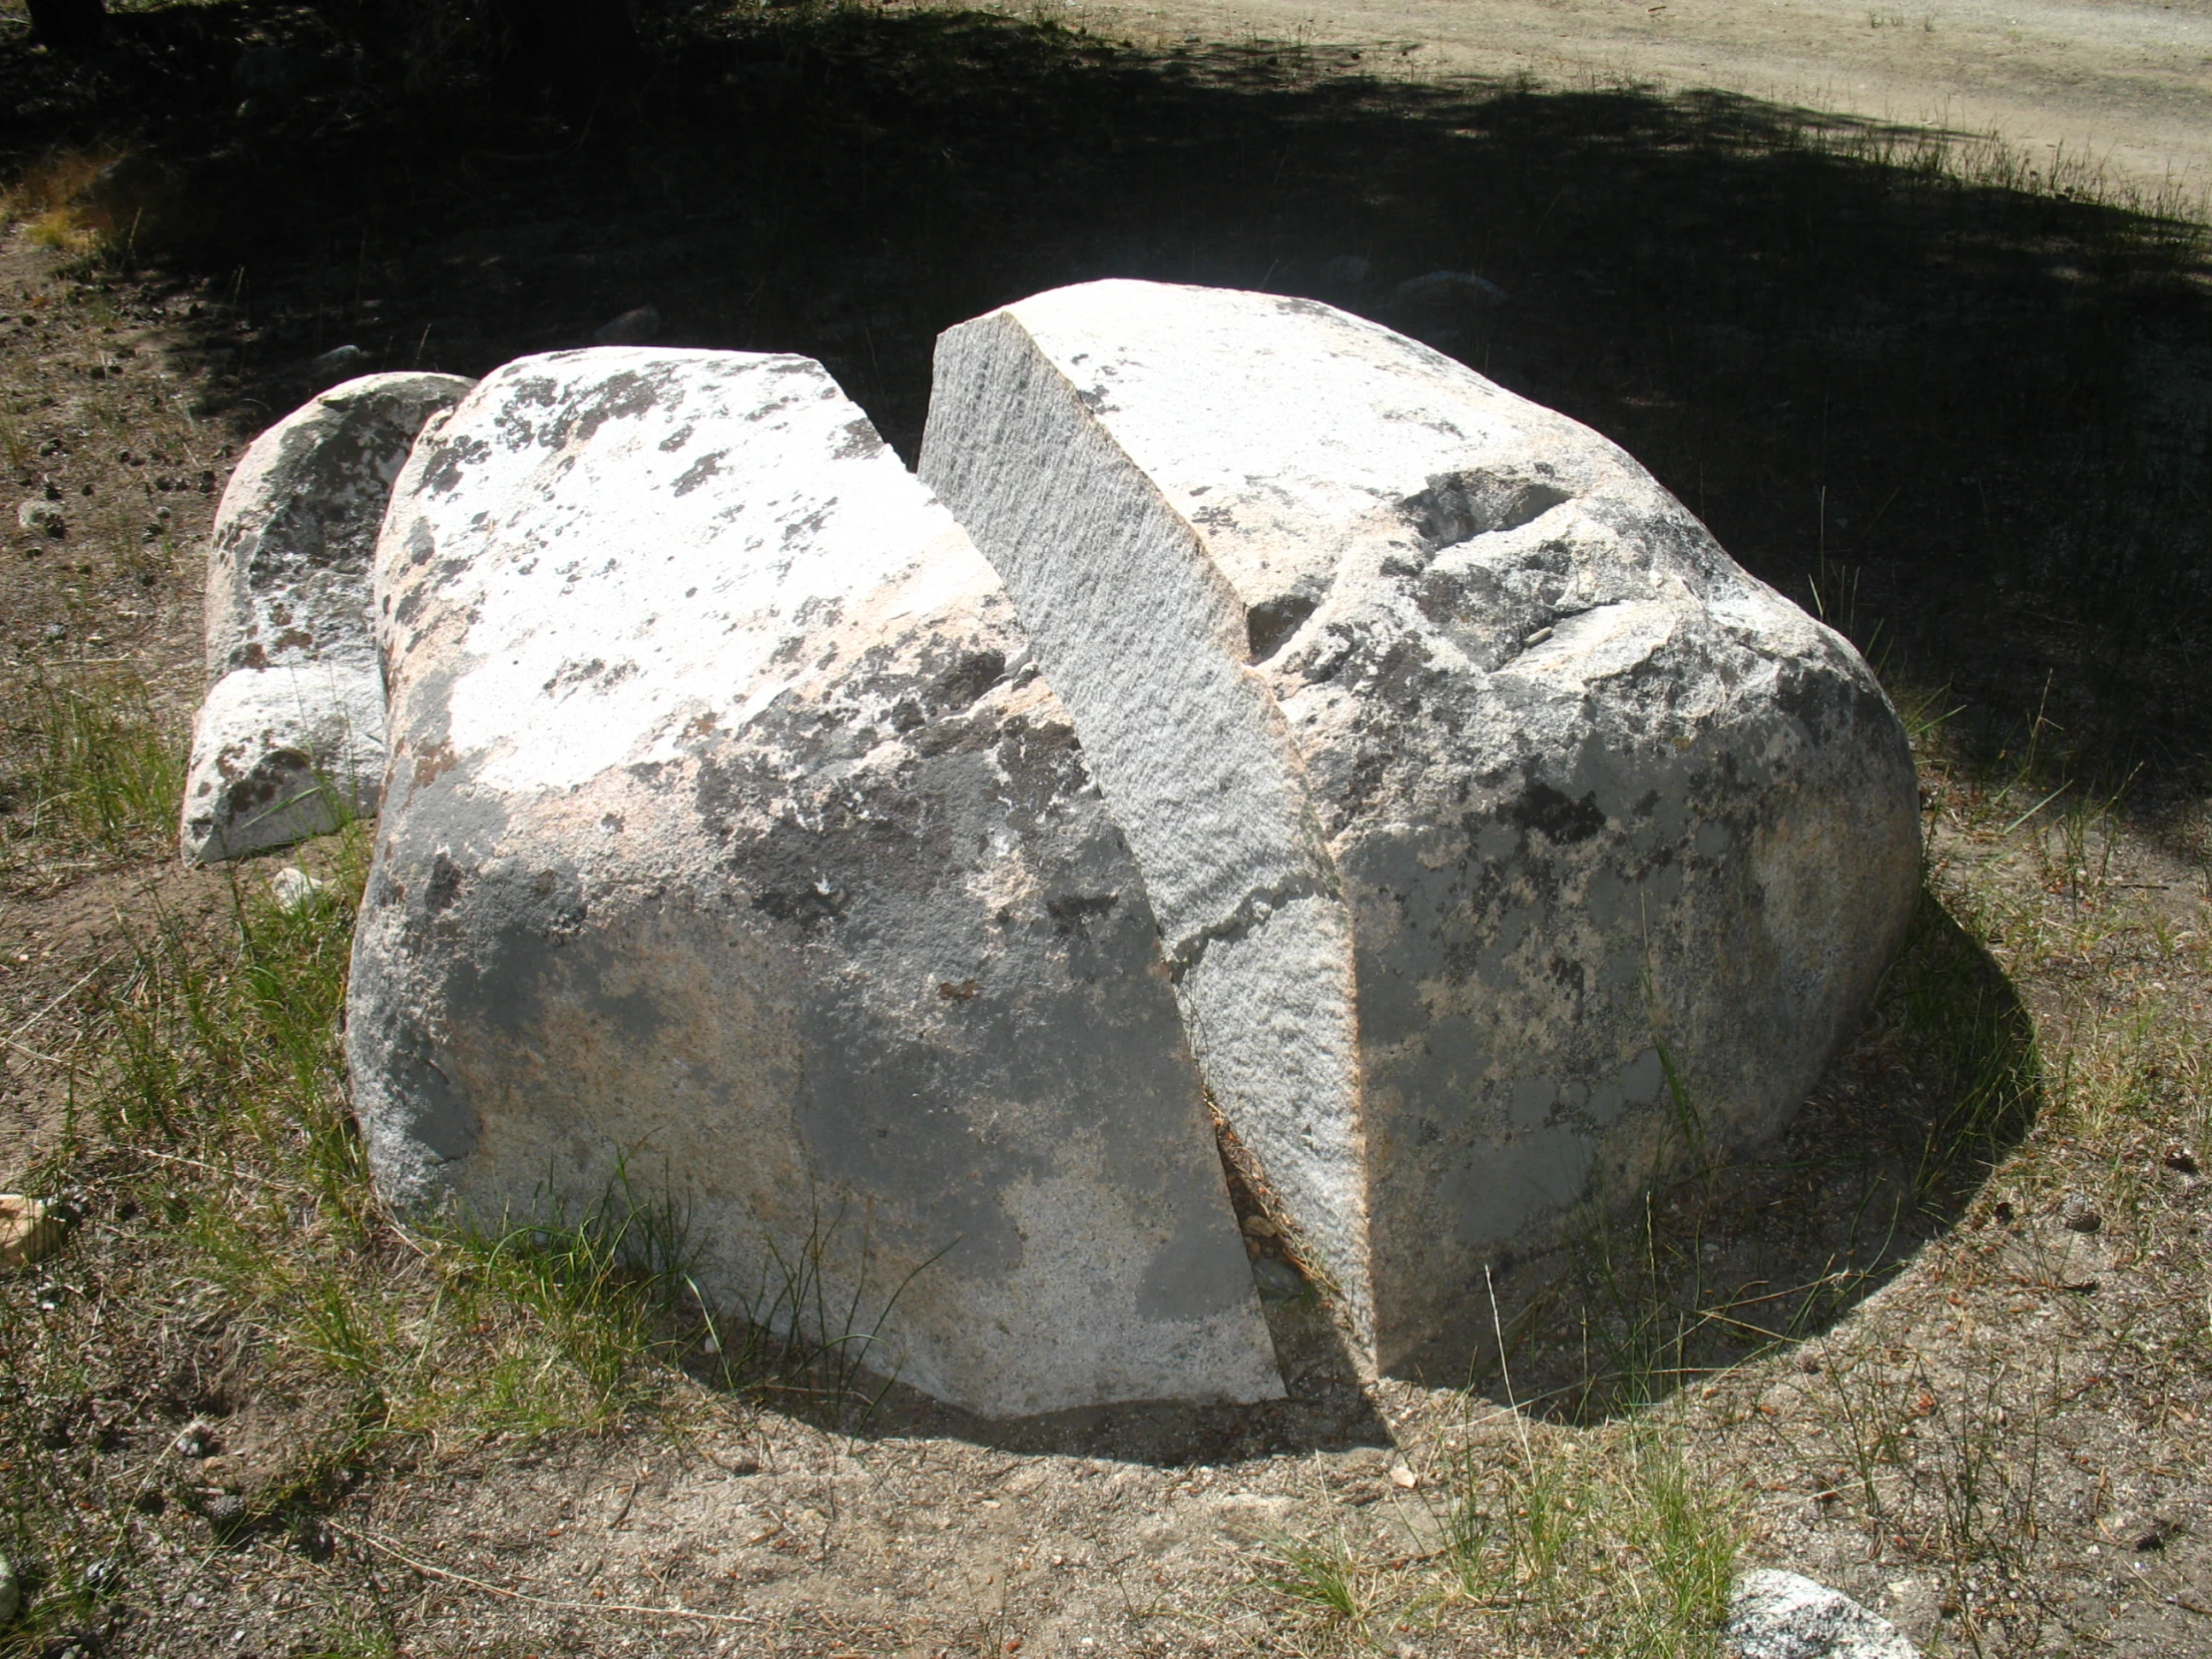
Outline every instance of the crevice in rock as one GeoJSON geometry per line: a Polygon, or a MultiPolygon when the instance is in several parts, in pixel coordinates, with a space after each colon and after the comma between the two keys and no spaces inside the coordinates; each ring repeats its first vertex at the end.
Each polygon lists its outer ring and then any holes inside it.
{"type": "Polygon", "coordinates": [[[1275,656],[1316,610],[1317,600],[1294,593],[1251,606],[1247,612],[1247,628],[1251,663],[1259,664],[1275,656]]]}
{"type": "Polygon", "coordinates": [[[1216,942],[1231,942],[1245,937],[1275,913],[1293,903],[1313,896],[1337,896],[1318,882],[1301,876],[1248,892],[1236,908],[1220,919],[1175,940],[1167,948],[1171,975],[1178,980],[1199,965],[1209,947],[1216,942]]]}
{"type": "Polygon", "coordinates": [[[1397,512],[1413,530],[1424,551],[1432,555],[1475,538],[1520,528],[1573,497],[1570,492],[1542,479],[1503,477],[1467,472],[1432,476],[1426,488],[1396,503],[1397,512]]]}

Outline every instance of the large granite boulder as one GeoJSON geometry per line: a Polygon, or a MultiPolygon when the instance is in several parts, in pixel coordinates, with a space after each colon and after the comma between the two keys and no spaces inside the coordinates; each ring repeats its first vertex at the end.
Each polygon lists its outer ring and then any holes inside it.
{"type": "Polygon", "coordinates": [[[1851,645],[1738,568],[1689,512],[1609,440],[1378,325],[1308,300],[1109,280],[1039,295],[953,329],[941,338],[920,472],[999,570],[1145,878],[1202,1073],[1382,1367],[1453,1380],[1492,1322],[1545,1275],[1575,1206],[1626,1196],[1656,1171],[1777,1129],[1860,1018],[1916,901],[1919,848],[1915,775],[1901,722],[1851,645]]]}
{"type": "Polygon", "coordinates": [[[709,1300],[787,1322],[789,1275],[818,1276],[819,1307],[883,1341],[860,1357],[941,1398],[996,1416],[1149,1396],[1246,1401],[1283,1392],[1143,884],[997,576],[817,364],[800,357],[608,347],[523,359],[493,373],[418,445],[396,489],[376,558],[376,605],[390,687],[390,769],[355,948],[346,1035],[356,1108],[381,1188],[402,1206],[442,1206],[483,1226],[582,1210],[622,1187],[673,1203],[709,1300]]]}
{"type": "Polygon", "coordinates": [[[444,374],[388,373],[354,379],[326,391],[264,433],[240,460],[220,504],[208,555],[205,622],[209,690],[196,724],[181,825],[182,851],[189,861],[214,862],[327,831],[350,817],[372,811],[383,768],[383,694],[369,614],[369,574],[374,544],[394,480],[426,419],[463,396],[471,381],[444,374]]]}

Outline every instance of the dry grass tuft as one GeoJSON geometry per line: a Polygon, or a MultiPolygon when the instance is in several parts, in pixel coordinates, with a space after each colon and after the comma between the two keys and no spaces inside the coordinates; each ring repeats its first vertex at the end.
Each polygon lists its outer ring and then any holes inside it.
{"type": "Polygon", "coordinates": [[[172,724],[157,711],[145,682],[128,671],[81,671],[64,677],[34,668],[0,689],[11,715],[0,734],[0,892],[40,892],[89,872],[158,854],[174,831],[185,767],[184,746],[172,724]]]}

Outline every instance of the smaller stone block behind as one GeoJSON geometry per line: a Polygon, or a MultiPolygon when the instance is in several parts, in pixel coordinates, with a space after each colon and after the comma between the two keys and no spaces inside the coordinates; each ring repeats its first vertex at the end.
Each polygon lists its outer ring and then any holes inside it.
{"type": "Polygon", "coordinates": [[[262,435],[237,467],[220,506],[209,551],[205,614],[209,691],[196,724],[181,830],[187,860],[210,863],[326,831],[348,817],[373,811],[383,769],[383,693],[368,613],[370,559],[393,482],[426,419],[460,399],[472,381],[444,374],[400,373],[359,377],[323,393],[262,435]]]}

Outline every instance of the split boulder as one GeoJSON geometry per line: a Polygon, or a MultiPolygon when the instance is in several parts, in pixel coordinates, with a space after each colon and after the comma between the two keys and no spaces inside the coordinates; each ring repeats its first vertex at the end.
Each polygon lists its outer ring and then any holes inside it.
{"type": "Polygon", "coordinates": [[[363,376],[324,392],[259,437],[235,471],[219,509],[209,552],[205,613],[209,691],[196,725],[180,835],[188,861],[214,862],[320,833],[373,809],[383,768],[383,695],[369,615],[369,565],[393,482],[425,420],[457,400],[472,382],[444,374],[398,373],[363,376]]]}
{"type": "Polygon", "coordinates": [[[442,1208],[482,1226],[587,1212],[610,1194],[665,1195],[709,1301],[808,1331],[869,1341],[848,1354],[950,1402],[997,1416],[1150,1396],[1249,1401],[1283,1392],[1142,880],[993,570],[814,361],[788,356],[605,347],[524,359],[494,372],[418,444],[396,489],[377,554],[375,602],[391,697],[389,779],[356,939],[346,1034],[355,1103],[380,1187],[402,1206],[442,1208]]]}
{"type": "Polygon", "coordinates": [[[1684,507],[1606,438],[1381,326],[1306,299],[1108,280],[1036,295],[942,336],[920,472],[1000,572],[1144,876],[1200,1067],[1221,1110],[1330,1277],[1379,1366],[1455,1377],[1485,1332],[1543,1277],[1576,1207],[1624,1196],[1671,1164],[1775,1132],[1861,1017],[1916,902],[1919,848],[1915,774],[1901,722],[1852,646],[1740,569],[1684,507]]]}

